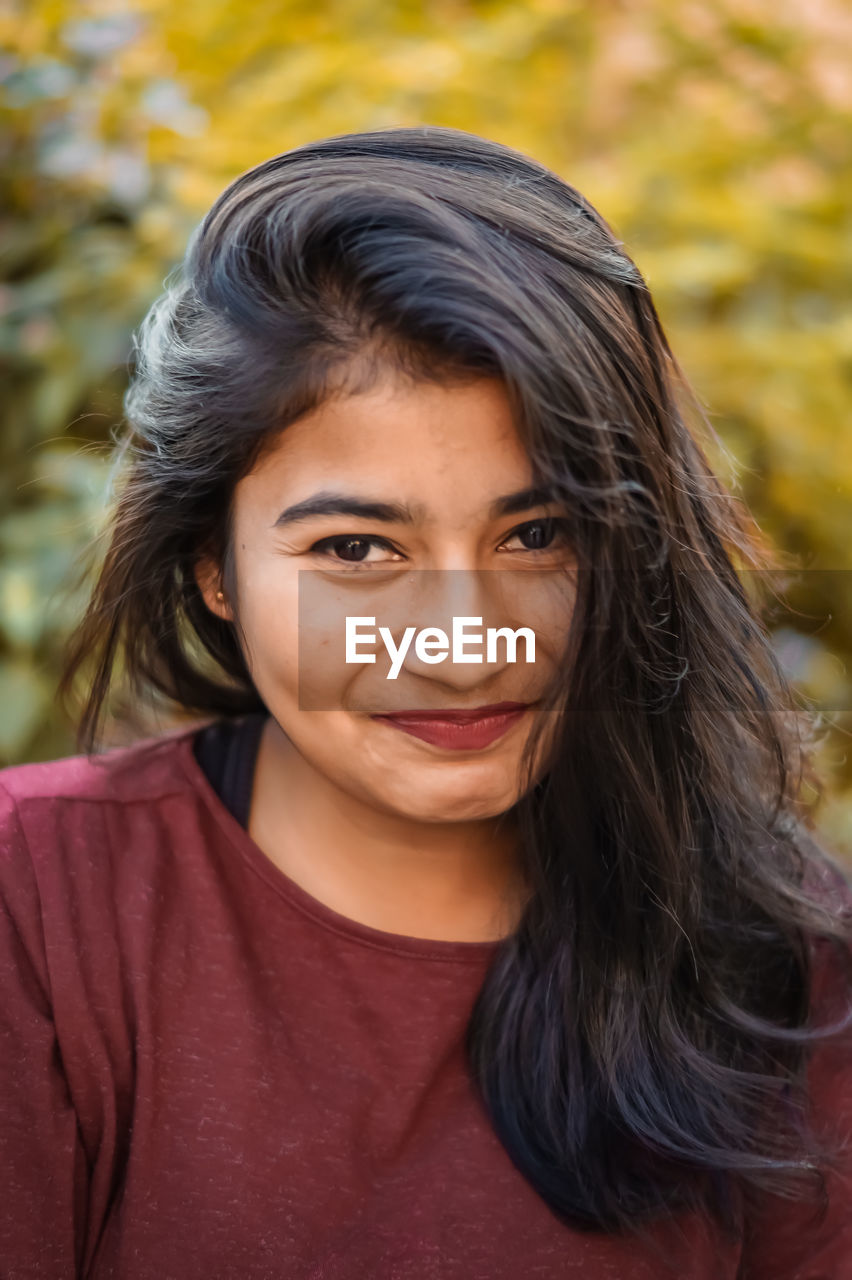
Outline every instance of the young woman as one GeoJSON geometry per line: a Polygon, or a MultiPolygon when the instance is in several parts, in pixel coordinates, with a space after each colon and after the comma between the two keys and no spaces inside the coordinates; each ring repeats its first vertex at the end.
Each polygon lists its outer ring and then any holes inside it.
{"type": "Polygon", "coordinates": [[[485,1280],[581,1276],[588,1280],[786,1280],[852,1276],[852,1062],[849,1057],[851,897],[845,874],[815,837],[799,788],[811,769],[808,730],[738,573],[772,566],[746,514],[713,473],[686,413],[687,393],[642,277],[598,212],[563,180],[515,150],[453,129],[425,126],[327,138],[277,157],[236,179],[205,216],[177,278],[141,326],[111,542],[70,656],[65,688],[86,674],[80,757],[3,772],[0,1090],[0,1270],[5,1277],[485,1280]],[[115,682],[191,713],[192,727],[96,754],[115,682]],[[481,663],[447,646],[453,627],[505,630],[481,663]],[[343,642],[352,618],[360,629],[355,662],[343,642]],[[523,660],[523,628],[538,644],[523,660]]]}

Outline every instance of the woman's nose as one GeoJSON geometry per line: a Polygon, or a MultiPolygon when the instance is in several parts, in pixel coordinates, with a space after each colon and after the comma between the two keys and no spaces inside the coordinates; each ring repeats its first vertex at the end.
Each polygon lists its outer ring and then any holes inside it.
{"type": "Polygon", "coordinates": [[[487,632],[508,624],[495,598],[493,576],[473,569],[416,570],[409,585],[409,601],[405,614],[405,625],[415,628],[403,665],[409,673],[424,676],[460,690],[474,687],[498,675],[508,664],[509,647],[501,642],[488,651],[487,632]]]}

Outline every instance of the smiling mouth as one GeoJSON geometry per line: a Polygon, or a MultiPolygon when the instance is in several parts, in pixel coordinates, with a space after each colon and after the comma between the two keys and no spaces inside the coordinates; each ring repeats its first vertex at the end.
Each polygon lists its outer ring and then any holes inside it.
{"type": "Polygon", "coordinates": [[[437,710],[406,710],[406,712],[378,712],[373,719],[406,719],[406,721],[444,721],[449,724],[473,724],[499,716],[507,716],[511,713],[521,712],[531,705],[530,703],[491,703],[485,707],[472,707],[466,708],[444,707],[437,710]]]}
{"type": "Polygon", "coordinates": [[[480,749],[503,736],[534,704],[514,702],[502,702],[469,709],[410,710],[401,712],[373,715],[371,718],[439,747],[460,750],[480,749]]]}

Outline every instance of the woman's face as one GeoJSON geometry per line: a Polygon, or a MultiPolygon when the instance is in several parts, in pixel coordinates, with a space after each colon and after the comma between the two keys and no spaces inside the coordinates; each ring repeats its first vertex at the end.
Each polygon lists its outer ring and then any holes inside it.
{"type": "MultiPolygon", "coordinates": [[[[305,761],[336,787],[379,810],[422,821],[451,822],[493,817],[511,807],[521,795],[520,759],[536,715],[554,717],[536,708],[565,647],[573,604],[573,561],[564,509],[532,492],[531,466],[515,429],[503,382],[493,377],[443,384],[402,382],[389,376],[366,392],[334,398],[290,425],[235,490],[233,506],[233,576],[237,598],[218,599],[217,565],[198,566],[207,606],[220,616],[239,619],[248,669],[268,710],[305,761]],[[488,652],[488,630],[527,627],[534,635],[534,652],[520,633],[512,662],[505,638],[497,636],[488,652]],[[521,704],[513,709],[470,722],[470,712],[502,703],[521,704]],[[439,711],[467,714],[467,724],[433,718],[439,711]],[[468,638],[453,650],[453,622],[468,638]]],[[[550,738],[545,729],[539,759],[550,738]]]]}

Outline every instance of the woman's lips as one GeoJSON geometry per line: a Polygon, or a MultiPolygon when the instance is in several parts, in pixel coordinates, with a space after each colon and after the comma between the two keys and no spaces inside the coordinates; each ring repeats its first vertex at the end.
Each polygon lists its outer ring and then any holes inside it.
{"type": "Polygon", "coordinates": [[[504,702],[472,709],[468,711],[447,709],[432,711],[410,711],[373,716],[373,718],[439,747],[462,750],[483,748],[499,738],[530,708],[528,703],[504,702]]]}

